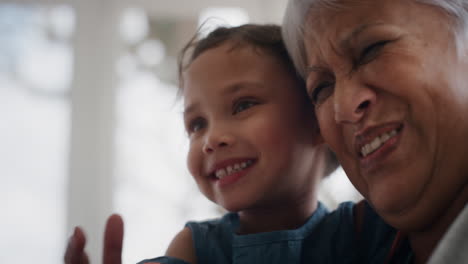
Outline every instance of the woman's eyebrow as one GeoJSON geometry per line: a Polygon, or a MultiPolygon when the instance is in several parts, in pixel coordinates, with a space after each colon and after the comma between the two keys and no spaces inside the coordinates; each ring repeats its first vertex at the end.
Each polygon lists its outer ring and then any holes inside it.
{"type": "Polygon", "coordinates": [[[343,50],[347,50],[347,48],[351,46],[351,42],[355,39],[358,38],[359,35],[371,28],[384,25],[384,23],[380,22],[374,22],[376,23],[372,23],[362,24],[357,27],[343,39],[340,43],[340,48],[343,50]]]}
{"type": "Polygon", "coordinates": [[[306,70],[307,75],[313,72],[314,73],[321,73],[327,71],[327,68],[322,66],[308,66],[306,70]]]}

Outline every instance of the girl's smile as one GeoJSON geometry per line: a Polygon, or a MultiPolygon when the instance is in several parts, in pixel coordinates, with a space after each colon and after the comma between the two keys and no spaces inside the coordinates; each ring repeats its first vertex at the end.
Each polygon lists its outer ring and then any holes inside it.
{"type": "Polygon", "coordinates": [[[212,172],[208,174],[211,179],[217,184],[218,184],[220,188],[225,188],[238,181],[242,177],[246,175],[255,165],[256,160],[249,158],[238,158],[236,159],[231,159],[222,161],[215,164],[215,169],[211,170],[212,172]]]}

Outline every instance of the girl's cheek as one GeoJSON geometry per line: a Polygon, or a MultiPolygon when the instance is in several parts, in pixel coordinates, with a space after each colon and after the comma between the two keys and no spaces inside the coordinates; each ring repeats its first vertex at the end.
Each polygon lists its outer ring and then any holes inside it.
{"type": "Polygon", "coordinates": [[[191,175],[192,174],[193,176],[194,168],[194,159],[195,159],[193,151],[191,144],[187,154],[187,167],[191,175]]]}
{"type": "Polygon", "coordinates": [[[192,177],[196,178],[202,168],[202,152],[199,146],[194,142],[190,142],[189,148],[187,156],[187,167],[192,177]]]}

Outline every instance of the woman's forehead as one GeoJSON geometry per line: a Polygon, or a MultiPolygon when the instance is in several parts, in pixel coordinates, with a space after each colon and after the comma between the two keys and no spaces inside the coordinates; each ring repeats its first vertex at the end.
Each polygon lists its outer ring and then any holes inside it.
{"type": "MultiPolygon", "coordinates": [[[[427,5],[423,5],[410,0],[356,0],[352,1],[339,1],[347,3],[335,8],[321,7],[312,7],[309,12],[306,20],[304,32],[306,47],[312,43],[329,46],[330,43],[341,42],[350,36],[358,33],[376,25],[390,25],[399,26],[402,28],[409,27],[416,20],[422,21],[428,19],[433,19],[439,21],[441,20],[440,12],[433,12],[440,10],[435,10],[427,5]],[[428,12],[429,8],[433,10],[428,12]]],[[[426,24],[420,24],[419,27],[426,27],[426,24]]]]}
{"type": "Polygon", "coordinates": [[[304,36],[304,42],[308,67],[312,64],[326,66],[327,57],[337,55],[343,56],[355,48],[356,43],[362,43],[358,40],[366,39],[373,35],[378,35],[387,37],[395,37],[395,35],[411,35],[416,38],[431,40],[431,34],[428,35],[432,27],[445,32],[440,32],[449,42],[451,38],[449,27],[441,26],[444,22],[449,22],[445,15],[441,14],[440,10],[432,6],[419,3],[409,0],[360,0],[339,8],[327,8],[325,7],[313,9],[309,12],[305,25],[304,36]]]}

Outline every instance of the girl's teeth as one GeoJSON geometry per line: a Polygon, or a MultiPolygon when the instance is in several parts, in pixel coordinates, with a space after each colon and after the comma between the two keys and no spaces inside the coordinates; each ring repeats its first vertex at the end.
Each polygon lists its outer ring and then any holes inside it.
{"type": "Polygon", "coordinates": [[[233,166],[227,166],[227,167],[222,169],[216,170],[215,175],[218,179],[221,179],[233,173],[244,169],[251,165],[253,163],[250,159],[249,161],[244,162],[232,165],[233,166]]]}
{"type": "Polygon", "coordinates": [[[381,146],[387,141],[391,138],[395,136],[397,133],[396,129],[386,133],[382,134],[380,137],[376,137],[373,141],[365,145],[361,148],[361,154],[364,158],[365,157],[376,150],[381,146]]]}

